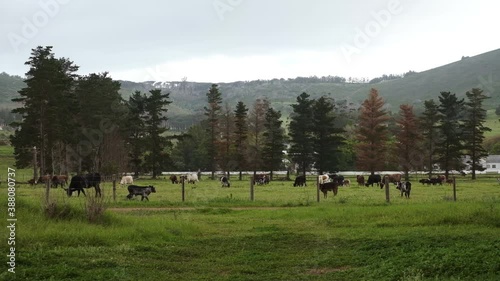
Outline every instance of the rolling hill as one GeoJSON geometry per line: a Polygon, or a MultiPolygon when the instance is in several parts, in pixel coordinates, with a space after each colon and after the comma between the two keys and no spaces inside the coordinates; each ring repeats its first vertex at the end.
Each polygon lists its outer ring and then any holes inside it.
{"type": "MultiPolygon", "coordinates": [[[[487,104],[488,109],[496,107],[500,102],[500,49],[472,57],[464,57],[460,60],[449,64],[394,80],[384,81],[375,84],[361,83],[344,83],[332,82],[328,79],[314,78],[278,79],[268,80],[242,81],[219,84],[224,101],[233,107],[238,101],[242,101],[250,107],[257,98],[265,97],[270,100],[274,108],[282,111],[285,116],[290,112],[290,104],[294,103],[297,96],[303,92],[307,92],[314,98],[325,95],[338,100],[344,100],[355,105],[361,103],[367,96],[370,88],[377,88],[388,104],[389,109],[397,110],[400,104],[409,103],[418,107],[425,100],[437,97],[441,91],[448,91],[456,93],[460,96],[465,96],[465,92],[475,87],[481,88],[492,97],[487,104]]],[[[186,82],[188,81],[168,82],[149,81],[143,82],[120,81],[122,85],[121,94],[126,99],[136,90],[146,92],[154,88],[161,88],[170,93],[172,103],[169,108],[169,116],[172,126],[184,128],[203,118],[203,108],[206,102],[206,93],[211,83],[186,82]]],[[[10,101],[24,85],[21,77],[8,75],[3,72],[0,76],[0,107],[13,107],[10,101]]]]}

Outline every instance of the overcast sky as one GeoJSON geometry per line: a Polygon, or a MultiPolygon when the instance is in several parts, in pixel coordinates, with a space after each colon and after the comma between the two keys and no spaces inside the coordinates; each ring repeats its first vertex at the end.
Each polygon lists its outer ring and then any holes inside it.
{"type": "Polygon", "coordinates": [[[17,0],[0,2],[0,71],[23,76],[28,69],[23,63],[29,59],[31,49],[39,45],[51,45],[57,57],[68,57],[80,66],[79,74],[108,71],[113,78],[134,81],[177,81],[186,76],[188,81],[207,82],[227,82],[245,80],[335,75],[347,77],[371,78],[390,73],[399,74],[409,70],[422,71],[459,60],[463,56],[471,56],[500,48],[498,16],[500,2],[492,0],[462,1],[442,0],[347,0],[343,1],[325,0],[145,0],[138,1],[67,0],[17,0]]]}

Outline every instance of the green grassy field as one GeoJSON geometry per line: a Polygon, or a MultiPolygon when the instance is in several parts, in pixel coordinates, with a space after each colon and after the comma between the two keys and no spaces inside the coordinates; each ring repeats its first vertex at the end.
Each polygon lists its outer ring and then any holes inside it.
{"type": "MultiPolygon", "coordinates": [[[[0,274],[0,280],[360,280],[500,280],[500,186],[494,175],[482,175],[478,181],[457,177],[457,202],[453,202],[452,186],[423,186],[414,178],[411,199],[401,198],[397,190],[391,185],[391,202],[386,204],[384,191],[374,187],[342,187],[334,198],[331,194],[317,202],[312,177],[305,188],[292,187],[292,181],[275,181],[268,185],[255,187],[255,201],[249,201],[249,182],[232,179],[232,188],[221,188],[219,182],[205,179],[194,185],[186,185],[185,202],[181,201],[181,186],[172,184],[166,179],[136,181],[140,185],[155,185],[157,192],[150,195],[150,201],[128,200],[126,188],[117,186],[115,201],[111,182],[103,183],[106,210],[103,217],[94,223],[88,222],[85,207],[94,197],[93,190],[87,190],[87,196],[68,198],[62,189],[50,189],[50,201],[56,204],[56,219],[46,217],[44,204],[45,192],[43,188],[20,184],[16,185],[16,274],[10,273],[6,262],[0,274]]],[[[9,254],[7,213],[3,211],[3,242],[0,249],[4,255],[9,254]]],[[[0,184],[0,204],[7,207],[7,183],[0,184]]],[[[20,170],[16,176],[29,175],[30,170],[20,170]]],[[[6,170],[11,163],[1,161],[1,169],[6,170]]],[[[13,160],[2,153],[2,160],[13,160]]],[[[10,152],[5,148],[0,153],[10,152]]]]}
{"type": "Polygon", "coordinates": [[[500,135],[500,116],[499,116],[495,114],[495,110],[488,110],[487,121],[485,124],[485,126],[490,128],[491,130],[491,132],[487,132],[486,131],[485,136],[489,137],[492,136],[500,135]]]}

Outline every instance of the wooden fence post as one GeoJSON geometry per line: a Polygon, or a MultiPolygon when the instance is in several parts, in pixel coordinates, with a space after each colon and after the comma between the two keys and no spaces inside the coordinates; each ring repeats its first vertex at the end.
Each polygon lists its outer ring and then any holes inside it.
{"type": "Polygon", "coordinates": [[[456,198],[457,200],[456,195],[456,177],[453,177],[453,199],[456,203],[456,198]]]}
{"type": "Polygon", "coordinates": [[[254,176],[251,176],[250,179],[250,200],[253,201],[254,201],[254,176]]]}
{"type": "Polygon", "coordinates": [[[116,202],[116,181],[114,178],[112,183],[113,185],[113,201],[116,202]]]}
{"type": "Polygon", "coordinates": [[[317,201],[319,204],[320,200],[320,187],[319,180],[319,176],[317,176],[316,179],[317,195],[317,201]]]}
{"type": "Polygon", "coordinates": [[[387,177],[383,178],[383,179],[385,183],[385,187],[386,201],[388,203],[390,203],[390,193],[389,189],[390,189],[389,183],[389,179],[390,178],[387,177]]]}
{"type": "Polygon", "coordinates": [[[181,177],[182,187],[182,202],[185,202],[185,178],[183,177],[181,177]]]}

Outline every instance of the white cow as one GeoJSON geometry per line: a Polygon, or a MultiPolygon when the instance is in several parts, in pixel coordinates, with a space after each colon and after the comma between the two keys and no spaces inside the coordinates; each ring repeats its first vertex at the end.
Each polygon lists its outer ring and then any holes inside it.
{"type": "Polygon", "coordinates": [[[130,184],[133,184],[133,177],[131,176],[124,176],[121,178],[120,185],[130,184]]]}
{"type": "Polygon", "coordinates": [[[187,177],[187,181],[188,183],[192,183],[194,184],[195,182],[199,182],[199,181],[198,177],[196,173],[191,173],[193,174],[188,174],[187,177]]]}

